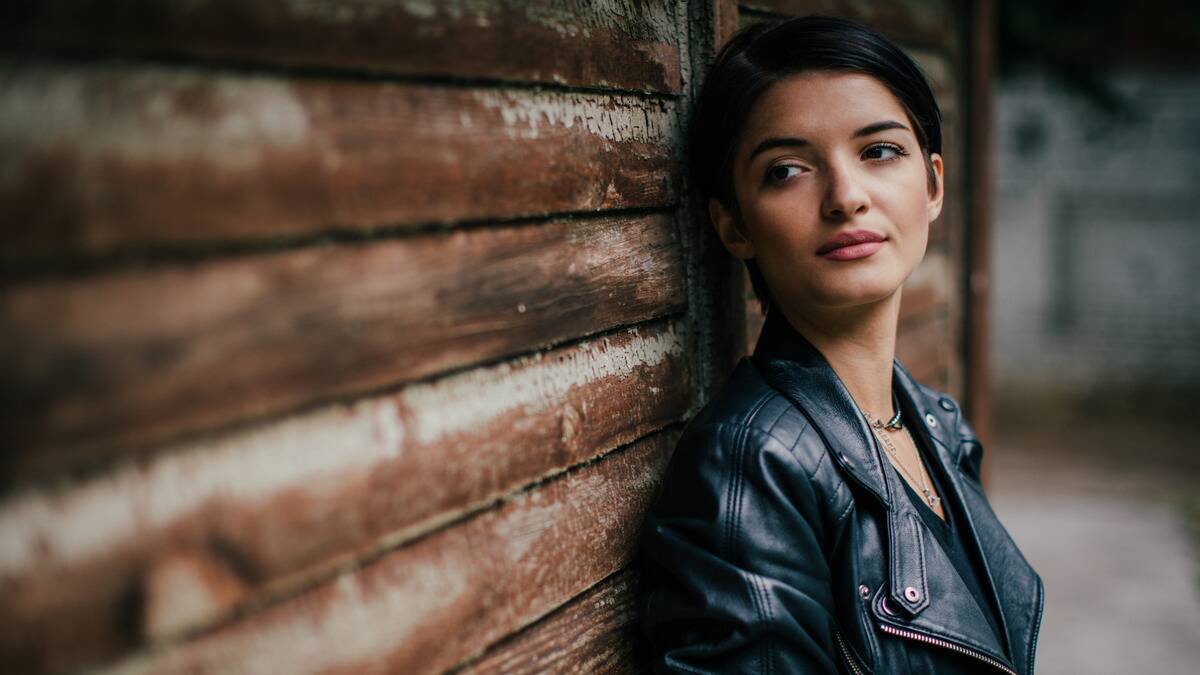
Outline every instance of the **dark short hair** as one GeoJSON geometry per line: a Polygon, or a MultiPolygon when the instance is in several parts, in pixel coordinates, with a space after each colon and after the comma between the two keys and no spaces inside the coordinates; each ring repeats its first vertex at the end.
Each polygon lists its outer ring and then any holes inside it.
{"type": "MultiPolygon", "coordinates": [[[[832,17],[809,16],[755,23],[738,31],[722,48],[708,73],[692,114],[688,140],[688,164],[690,180],[705,207],[714,196],[740,220],[741,216],[733,185],[733,160],[752,107],[771,86],[790,76],[809,71],[848,71],[874,76],[894,94],[907,113],[923,152],[932,191],[937,184],[929,153],[942,153],[941,115],[930,86],[917,64],[890,40],[860,23],[832,17]]],[[[754,291],[765,311],[772,300],[756,261],[748,258],[746,264],[754,291]]]]}

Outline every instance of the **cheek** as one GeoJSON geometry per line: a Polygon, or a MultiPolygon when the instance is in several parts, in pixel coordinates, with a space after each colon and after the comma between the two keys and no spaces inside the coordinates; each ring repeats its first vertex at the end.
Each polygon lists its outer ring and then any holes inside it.
{"type": "Polygon", "coordinates": [[[920,176],[911,176],[901,184],[897,185],[895,190],[890,191],[889,201],[893,212],[897,227],[910,236],[923,238],[927,235],[929,227],[929,194],[926,178],[923,171],[920,176]]]}
{"type": "Polygon", "coordinates": [[[744,214],[758,245],[776,243],[790,242],[798,244],[814,234],[813,215],[816,208],[802,188],[792,187],[769,194],[760,193],[752,209],[744,214]]]}

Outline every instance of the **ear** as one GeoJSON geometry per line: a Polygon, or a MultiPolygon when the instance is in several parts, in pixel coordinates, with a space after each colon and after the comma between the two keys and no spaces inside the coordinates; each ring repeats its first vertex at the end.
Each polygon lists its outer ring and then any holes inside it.
{"type": "Polygon", "coordinates": [[[754,245],[741,231],[732,213],[716,198],[709,198],[709,213],[711,221],[726,249],[737,258],[745,260],[755,257],[754,245]]]}
{"type": "Polygon", "coordinates": [[[944,198],[944,169],[943,160],[940,154],[935,153],[931,153],[930,158],[930,164],[934,174],[936,186],[934,190],[930,192],[928,206],[927,205],[928,220],[932,223],[940,214],[942,209],[944,198]]]}

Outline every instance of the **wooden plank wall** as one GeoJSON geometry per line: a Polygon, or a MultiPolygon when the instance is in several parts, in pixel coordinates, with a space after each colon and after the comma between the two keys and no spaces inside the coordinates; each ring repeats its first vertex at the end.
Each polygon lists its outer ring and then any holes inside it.
{"type": "MultiPolygon", "coordinates": [[[[826,8],[772,3],[537,0],[452,2],[184,0],[48,0],[5,10],[0,44],[0,377],[3,462],[0,492],[0,671],[28,673],[641,672],[634,608],[633,542],[680,428],[744,348],[744,292],[739,270],[698,222],[682,176],[681,131],[704,64],[740,20],[826,8]]],[[[960,218],[950,215],[938,229],[937,249],[907,295],[905,340],[918,374],[953,381],[958,355],[938,345],[954,325],[960,218]]],[[[957,97],[946,7],[914,9],[919,43],[945,97],[957,97]]],[[[907,11],[869,19],[909,27],[907,11]]]]}

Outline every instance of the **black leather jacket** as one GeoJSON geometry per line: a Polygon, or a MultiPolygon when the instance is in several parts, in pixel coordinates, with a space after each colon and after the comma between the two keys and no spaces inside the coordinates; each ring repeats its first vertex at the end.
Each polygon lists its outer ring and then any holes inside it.
{"type": "Polygon", "coordinates": [[[647,516],[641,542],[641,623],[653,654],[655,672],[712,673],[1032,673],[1044,598],[1043,582],[1022,555],[990,507],[979,480],[982,448],[952,398],[916,383],[897,360],[893,380],[901,406],[917,413],[912,432],[927,432],[952,494],[941,495],[961,505],[967,548],[978,544],[986,570],[980,581],[1000,609],[998,637],[948,557],[917,512],[850,395],[827,362],[778,312],[770,313],[752,357],[742,359],[721,392],[687,425],[670,462],[661,492],[647,516]]]}

